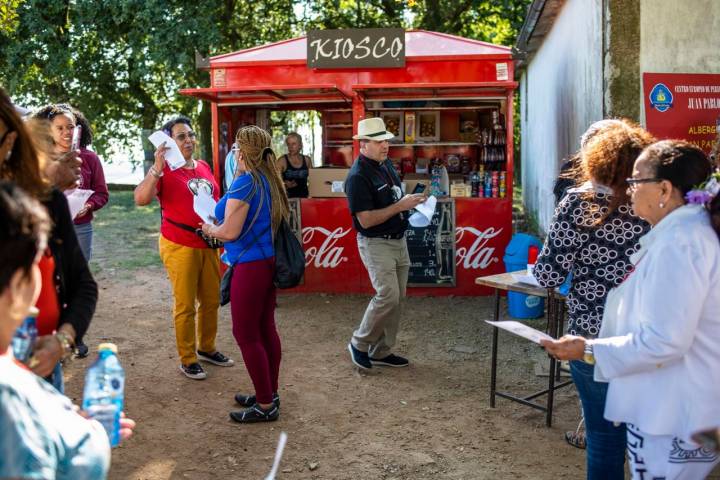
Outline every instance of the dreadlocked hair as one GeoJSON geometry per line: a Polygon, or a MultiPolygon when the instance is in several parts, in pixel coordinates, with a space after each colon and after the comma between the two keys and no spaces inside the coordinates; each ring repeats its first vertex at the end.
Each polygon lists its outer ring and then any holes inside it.
{"type": "Polygon", "coordinates": [[[628,186],[626,179],[631,177],[635,160],[646,147],[654,143],[655,139],[651,134],[638,125],[627,120],[623,120],[616,124],[608,126],[593,136],[582,150],[582,182],[589,181],[594,181],[611,188],[613,193],[609,203],[607,212],[598,218],[595,225],[601,224],[622,205],[629,203],[630,199],[627,192],[628,186]]]}
{"type": "Polygon", "coordinates": [[[276,156],[271,147],[271,137],[268,132],[255,125],[251,125],[241,128],[236,135],[236,144],[242,154],[247,173],[253,177],[253,188],[263,191],[264,187],[262,176],[266,179],[270,189],[272,233],[276,232],[282,220],[287,220],[289,213],[289,203],[284,184],[282,180],[276,156]]]}

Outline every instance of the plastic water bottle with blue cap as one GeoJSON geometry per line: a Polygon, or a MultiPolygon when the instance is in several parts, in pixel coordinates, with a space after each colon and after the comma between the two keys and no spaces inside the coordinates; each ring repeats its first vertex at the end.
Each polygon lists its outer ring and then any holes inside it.
{"type": "Polygon", "coordinates": [[[15,332],[11,342],[13,355],[17,360],[23,363],[27,363],[33,351],[38,334],[36,323],[36,318],[39,312],[38,308],[32,307],[22,323],[15,332]]]}
{"type": "Polygon", "coordinates": [[[125,374],[117,355],[117,345],[110,343],[103,343],[98,346],[98,358],[89,368],[86,375],[82,408],[92,418],[99,421],[106,430],[112,447],[117,446],[120,442],[120,417],[124,407],[124,392],[125,374]]]}

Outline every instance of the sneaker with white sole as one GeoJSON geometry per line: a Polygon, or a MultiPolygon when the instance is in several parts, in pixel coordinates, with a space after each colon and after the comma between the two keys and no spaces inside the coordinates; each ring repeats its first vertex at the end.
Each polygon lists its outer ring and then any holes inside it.
{"type": "Polygon", "coordinates": [[[274,421],[279,418],[279,408],[274,404],[268,409],[266,410],[256,404],[247,409],[235,412],[230,412],[230,418],[234,421],[240,423],[253,423],[274,421]]]}
{"type": "Polygon", "coordinates": [[[207,376],[205,372],[200,364],[196,362],[188,365],[180,365],[181,372],[189,378],[196,380],[204,380],[207,376]]]}
{"type": "Polygon", "coordinates": [[[391,354],[381,359],[370,358],[370,363],[377,366],[400,367],[406,367],[409,365],[409,361],[406,358],[391,354]]]}
{"type": "Polygon", "coordinates": [[[234,365],[234,361],[228,357],[217,351],[213,353],[209,353],[201,351],[197,351],[198,359],[211,363],[218,366],[226,367],[230,367],[234,365]]]}

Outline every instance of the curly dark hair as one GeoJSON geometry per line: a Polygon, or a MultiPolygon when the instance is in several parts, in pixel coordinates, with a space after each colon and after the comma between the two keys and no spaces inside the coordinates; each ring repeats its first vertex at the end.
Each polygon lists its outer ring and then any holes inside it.
{"type": "Polygon", "coordinates": [[[32,113],[31,117],[36,119],[52,121],[55,117],[59,115],[68,114],[74,118],[75,120],[75,116],[70,106],[66,104],[51,104],[41,107],[32,113]]]}
{"type": "Polygon", "coordinates": [[[92,143],[93,139],[93,131],[91,127],[89,122],[82,112],[76,108],[68,104],[57,104],[56,106],[70,110],[73,114],[75,118],[76,124],[82,127],[80,141],[80,147],[85,148],[92,143]]]}
{"type": "Polygon", "coordinates": [[[180,115],[173,118],[167,122],[162,126],[162,130],[169,136],[172,137],[172,129],[175,125],[180,124],[184,124],[188,126],[188,127],[192,129],[192,125],[191,120],[187,117],[180,115]]]}
{"type": "Polygon", "coordinates": [[[592,137],[582,151],[582,170],[581,181],[593,180],[612,189],[613,194],[608,207],[608,212],[597,223],[602,223],[606,218],[618,209],[620,205],[629,203],[630,199],[627,192],[628,186],[626,179],[632,175],[633,168],[635,161],[645,148],[654,143],[656,139],[648,132],[638,125],[628,120],[623,120],[617,124],[608,126],[592,137]]]}

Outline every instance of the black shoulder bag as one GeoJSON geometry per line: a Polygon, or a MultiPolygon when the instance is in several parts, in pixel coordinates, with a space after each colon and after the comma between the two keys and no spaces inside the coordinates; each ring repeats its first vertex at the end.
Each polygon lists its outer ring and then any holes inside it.
{"type": "Polygon", "coordinates": [[[304,274],[305,264],[305,254],[301,244],[291,229],[287,221],[283,219],[280,224],[274,238],[275,262],[275,269],[273,280],[276,287],[282,289],[293,288],[299,284],[304,274]]]}

